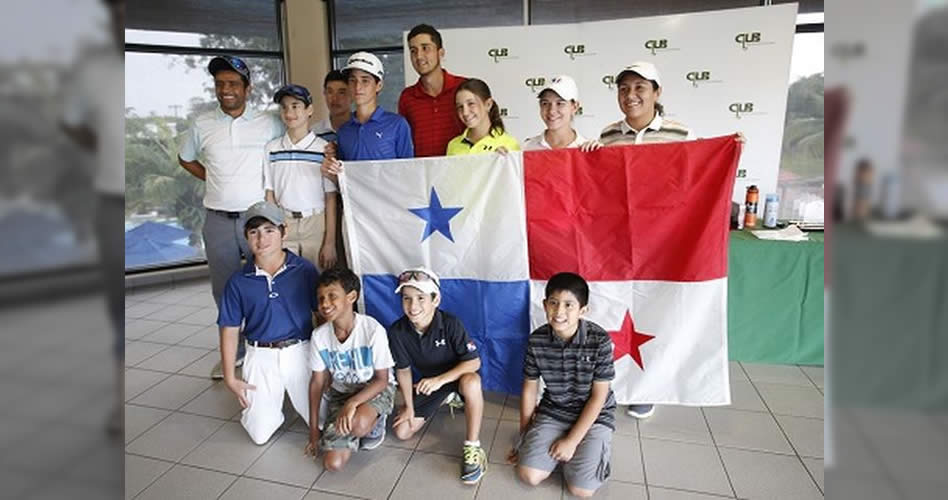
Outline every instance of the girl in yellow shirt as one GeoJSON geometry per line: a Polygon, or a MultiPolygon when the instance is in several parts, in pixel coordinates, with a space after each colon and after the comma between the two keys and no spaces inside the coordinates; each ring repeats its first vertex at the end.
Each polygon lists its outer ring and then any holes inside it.
{"type": "Polygon", "coordinates": [[[486,83],[481,80],[472,78],[467,80],[458,87],[455,94],[456,109],[460,120],[467,128],[463,133],[450,141],[447,146],[446,155],[476,154],[496,151],[503,153],[520,150],[520,146],[517,140],[505,131],[497,103],[492,99],[490,90],[486,83]]]}

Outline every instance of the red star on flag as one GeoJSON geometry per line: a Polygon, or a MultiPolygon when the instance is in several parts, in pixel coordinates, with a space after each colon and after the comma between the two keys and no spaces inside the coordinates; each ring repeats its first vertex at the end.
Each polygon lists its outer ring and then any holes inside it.
{"type": "Polygon", "coordinates": [[[618,360],[623,356],[627,354],[631,356],[640,368],[644,369],[639,348],[641,345],[653,339],[655,336],[642,333],[636,331],[629,311],[627,309],[622,325],[618,331],[611,331],[609,332],[614,344],[614,360],[618,360]]]}

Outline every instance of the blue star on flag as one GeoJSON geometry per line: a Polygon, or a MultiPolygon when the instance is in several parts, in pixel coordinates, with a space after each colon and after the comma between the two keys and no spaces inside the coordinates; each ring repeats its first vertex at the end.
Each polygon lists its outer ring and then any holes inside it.
{"type": "Polygon", "coordinates": [[[439,232],[452,242],[454,241],[450,229],[450,220],[462,210],[462,207],[453,207],[443,208],[437,193],[434,187],[431,187],[429,206],[422,208],[410,208],[408,210],[420,218],[426,220],[426,225],[421,242],[425,240],[436,231],[439,232]]]}

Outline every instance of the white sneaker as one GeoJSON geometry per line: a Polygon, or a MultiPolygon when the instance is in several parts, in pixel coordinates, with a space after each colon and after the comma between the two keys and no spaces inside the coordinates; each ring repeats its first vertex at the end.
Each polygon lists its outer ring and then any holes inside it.
{"type": "Polygon", "coordinates": [[[639,419],[645,419],[653,415],[655,411],[655,406],[650,404],[648,405],[629,405],[627,410],[627,414],[632,417],[639,419]]]}

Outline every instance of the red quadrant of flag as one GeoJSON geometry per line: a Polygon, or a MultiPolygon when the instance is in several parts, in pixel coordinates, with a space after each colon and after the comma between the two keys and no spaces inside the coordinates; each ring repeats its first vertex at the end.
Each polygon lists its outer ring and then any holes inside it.
{"type": "Polygon", "coordinates": [[[525,186],[530,272],[532,279],[544,280],[561,271],[577,272],[589,281],[637,280],[701,281],[725,277],[727,273],[727,243],[731,196],[741,147],[732,136],[664,144],[606,147],[588,154],[577,149],[524,152],[525,186]]]}

